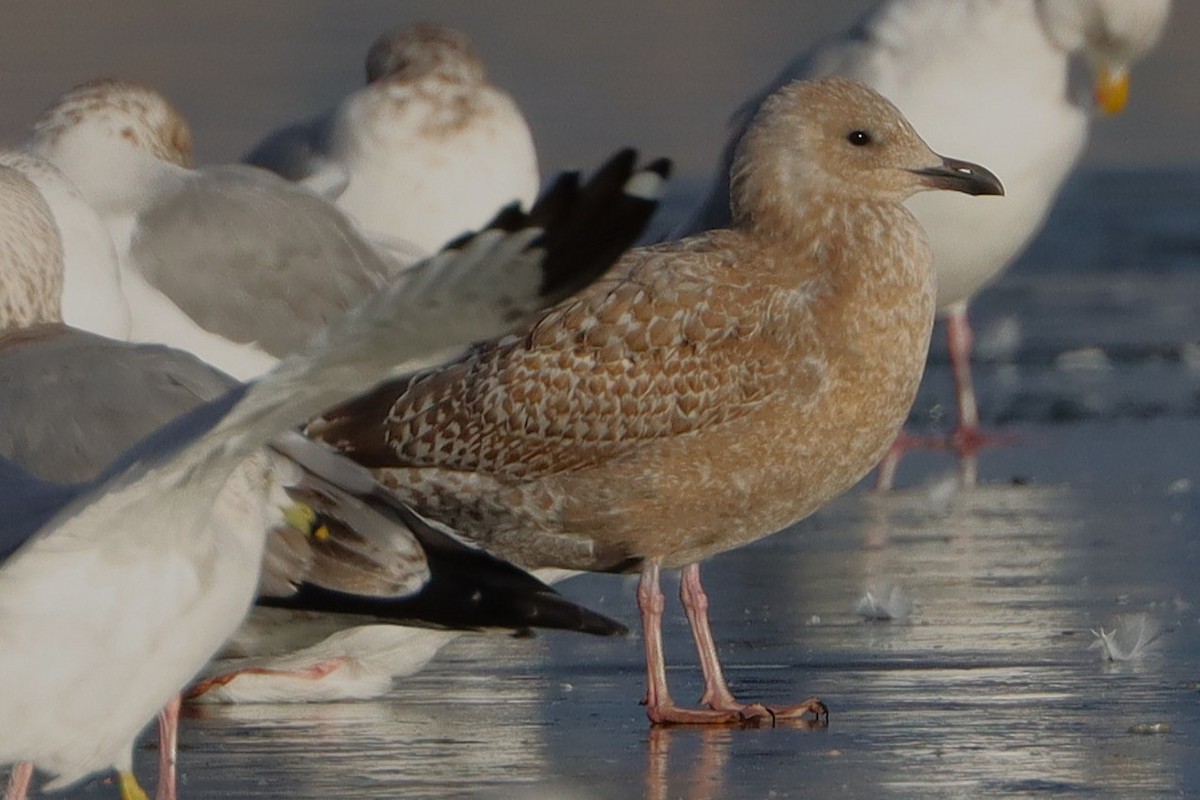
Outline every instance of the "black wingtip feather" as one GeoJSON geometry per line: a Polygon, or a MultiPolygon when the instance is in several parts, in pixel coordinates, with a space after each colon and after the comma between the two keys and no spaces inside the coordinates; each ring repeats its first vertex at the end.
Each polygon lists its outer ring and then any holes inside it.
{"type": "Polygon", "coordinates": [[[659,175],[659,177],[665,181],[669,179],[673,172],[673,162],[667,158],[657,158],[645,167],[645,170],[653,172],[659,175]]]}
{"type": "Polygon", "coordinates": [[[661,183],[670,168],[668,159],[657,159],[649,167],[637,168],[637,152],[628,148],[617,152],[580,187],[574,208],[563,220],[545,225],[542,239],[546,252],[543,268],[542,294],[551,302],[570,295],[588,285],[610,268],[620,255],[635,244],[657,209],[659,198],[634,195],[626,191],[627,186],[638,172],[652,171],[661,183]]]}
{"type": "MultiPolygon", "coordinates": [[[[301,583],[294,594],[284,597],[260,597],[260,605],[326,613],[348,614],[412,625],[462,630],[505,629],[519,631],[531,628],[557,629],[602,636],[627,635],[628,629],[622,624],[571,601],[529,573],[482,550],[470,547],[428,524],[424,519],[381,491],[376,497],[361,498],[378,511],[408,528],[419,541],[428,559],[431,577],[419,591],[405,596],[379,596],[351,593],[309,582],[301,583]]],[[[322,519],[329,524],[339,524],[333,519],[322,519]]]]}
{"type": "MultiPolygon", "coordinates": [[[[639,168],[637,150],[625,148],[616,152],[584,182],[578,172],[565,172],[556,177],[542,192],[529,212],[525,213],[514,203],[502,209],[486,227],[511,233],[531,226],[544,230],[536,244],[545,250],[541,294],[549,305],[585,287],[606,272],[622,253],[636,243],[658,207],[657,191],[648,196],[630,193],[627,188],[639,173],[654,174],[659,184],[669,178],[672,167],[670,159],[658,158],[639,168]]],[[[449,242],[445,250],[464,247],[476,234],[467,233],[449,242]]]]}

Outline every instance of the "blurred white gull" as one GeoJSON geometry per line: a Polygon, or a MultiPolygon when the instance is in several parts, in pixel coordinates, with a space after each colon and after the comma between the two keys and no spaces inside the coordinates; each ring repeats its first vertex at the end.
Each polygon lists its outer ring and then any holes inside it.
{"type": "MultiPolygon", "coordinates": [[[[43,483],[2,458],[0,465],[0,642],[0,719],[21,723],[0,725],[0,764],[24,762],[15,772],[8,797],[23,797],[34,764],[56,775],[47,789],[70,785],[99,770],[116,769],[123,799],[146,797],[132,774],[132,745],[140,729],[191,678],[234,630],[255,596],[266,535],[273,521],[268,443],[319,411],[368,388],[397,371],[419,369],[470,342],[500,333],[595,277],[607,263],[598,257],[578,269],[556,257],[549,235],[517,222],[515,232],[487,231],[414,268],[405,281],[395,281],[320,333],[256,385],[242,385],[167,426],[131,449],[95,480],[72,485],[43,483]]],[[[58,311],[62,276],[45,267],[62,261],[49,209],[29,180],[5,167],[0,170],[0,219],[20,235],[7,237],[0,272],[0,309],[7,328],[53,323],[58,311]]],[[[571,255],[569,236],[560,249],[571,255]]]]}
{"type": "Polygon", "coordinates": [[[313,330],[340,315],[405,266],[369,244],[343,213],[313,193],[259,169],[238,164],[190,170],[190,135],[184,118],[157,91],[140,85],[98,80],[66,92],[35,124],[26,148],[57,166],[79,189],[108,226],[120,259],[122,285],[132,316],[132,340],[167,344],[190,352],[242,380],[256,376],[302,344],[313,330]]]}
{"type": "MultiPolygon", "coordinates": [[[[933,243],[940,315],[947,319],[950,355],[958,392],[959,422],[950,444],[959,453],[961,478],[966,485],[976,482],[976,452],[989,438],[981,432],[970,372],[971,332],[967,317],[968,300],[990,283],[1020,254],[1041,226],[1056,195],[1086,145],[1089,122],[1097,105],[1108,114],[1120,111],[1128,95],[1128,70],[1159,38],[1168,15],[1171,0],[889,0],[876,7],[852,29],[798,57],[740,111],[712,190],[685,232],[721,227],[730,221],[728,170],[736,144],[763,99],[790,80],[836,74],[861,80],[893,101],[936,150],[951,151],[988,165],[1003,180],[1008,196],[993,202],[973,202],[950,193],[925,193],[907,203],[927,230],[933,243]],[[1078,80],[1089,71],[1096,77],[1092,86],[1078,80]]],[[[917,442],[904,434],[879,470],[879,486],[890,488],[902,449],[917,442]]]]}
{"type": "Polygon", "coordinates": [[[438,25],[424,23],[403,27],[380,37],[369,50],[366,65],[367,85],[346,97],[336,108],[311,119],[281,128],[258,144],[244,160],[336,195],[338,206],[368,231],[430,252],[461,232],[479,227],[499,208],[517,199],[527,206],[535,198],[540,180],[530,128],[511,96],[490,82],[481,58],[464,33],[438,25]]]}
{"type": "Polygon", "coordinates": [[[86,212],[91,209],[53,166],[27,153],[0,152],[0,165],[5,175],[3,212],[0,216],[0,248],[5,254],[3,287],[8,295],[19,272],[28,276],[22,281],[42,288],[45,300],[34,315],[15,314],[13,308],[0,307],[0,409],[0,455],[46,481],[77,482],[91,479],[127,448],[189,409],[224,394],[236,382],[189,354],[158,345],[136,345],[93,333],[79,322],[78,304],[73,318],[68,318],[72,285],[78,300],[90,295],[97,305],[114,301],[116,309],[123,306],[115,258],[106,230],[95,214],[80,213],[74,218],[85,223],[74,230],[95,234],[80,236],[74,244],[92,244],[98,258],[90,264],[85,257],[71,261],[72,240],[62,233],[64,212],[86,212]],[[28,197],[37,192],[53,214],[52,228],[40,223],[36,210],[44,206],[28,197]],[[35,185],[32,193],[11,175],[16,171],[35,185]]]}
{"type": "MultiPolygon", "coordinates": [[[[193,693],[205,700],[309,700],[375,696],[387,690],[393,677],[418,671],[454,633],[392,624],[364,624],[364,616],[456,630],[558,628],[604,635],[622,632],[623,627],[570,603],[519,569],[464,546],[403,511],[370,499],[375,484],[362,469],[294,436],[269,453],[269,475],[283,506],[299,495],[317,512],[311,526],[324,534],[308,540],[283,526],[271,537],[259,602],[287,608],[258,608],[227,649],[228,659],[213,666],[193,693]]],[[[50,481],[94,479],[115,456],[170,418],[224,392],[234,382],[185,353],[163,347],[120,343],[64,327],[48,302],[35,319],[0,318],[0,380],[0,405],[8,412],[0,421],[0,455],[50,481]]],[[[574,173],[559,177],[526,215],[507,210],[494,221],[501,230],[532,225],[542,228],[548,268],[597,273],[635,240],[653,213],[666,166],[662,161],[639,169],[634,152],[623,150],[582,184],[574,173]]],[[[30,263],[28,283],[35,283],[38,259],[30,257],[18,263],[30,263]]],[[[46,263],[47,287],[62,270],[46,263]]],[[[15,232],[5,227],[3,242],[15,232]]]]}
{"type": "Polygon", "coordinates": [[[14,168],[34,184],[51,210],[62,241],[64,268],[62,314],[66,323],[80,329],[118,339],[127,339],[131,332],[130,312],[121,287],[117,255],[107,227],[75,186],[50,163],[29,153],[13,150],[0,150],[0,165],[14,168]]]}

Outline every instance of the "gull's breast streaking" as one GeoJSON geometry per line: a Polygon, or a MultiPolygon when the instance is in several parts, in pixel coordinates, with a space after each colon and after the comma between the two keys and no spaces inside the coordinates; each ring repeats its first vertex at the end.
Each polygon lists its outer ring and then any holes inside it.
{"type": "Polygon", "coordinates": [[[64,321],[74,327],[114,339],[128,339],[131,333],[131,315],[121,285],[117,254],[107,227],[76,187],[51,163],[32,154],[18,150],[0,151],[0,164],[17,170],[34,184],[50,208],[62,240],[64,268],[62,311],[64,321]]]}

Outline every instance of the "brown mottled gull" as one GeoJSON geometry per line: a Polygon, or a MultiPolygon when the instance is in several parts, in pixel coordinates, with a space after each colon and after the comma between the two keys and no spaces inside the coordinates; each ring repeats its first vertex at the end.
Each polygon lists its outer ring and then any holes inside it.
{"type": "Polygon", "coordinates": [[[817,699],[774,710],[736,701],[724,683],[708,622],[697,562],[775,532],[808,515],[861,478],[885,453],[909,410],[923,367],[933,319],[935,290],[928,241],[902,200],[924,188],[999,195],[1001,183],[982,167],[934,155],[890,102],[859,83],[842,79],[790,84],[767,100],[744,140],[733,168],[733,228],[629,252],[605,279],[555,308],[522,333],[482,344],[454,365],[409,376],[313,421],[307,430],[369,467],[399,498],[522,566],[642,572],[638,599],[643,619],[648,672],[647,712],[654,723],[722,722],[825,711],[817,699]],[[681,709],[669,698],[662,653],[659,574],[662,567],[684,567],[682,591],[706,677],[705,709],[681,709]]]}

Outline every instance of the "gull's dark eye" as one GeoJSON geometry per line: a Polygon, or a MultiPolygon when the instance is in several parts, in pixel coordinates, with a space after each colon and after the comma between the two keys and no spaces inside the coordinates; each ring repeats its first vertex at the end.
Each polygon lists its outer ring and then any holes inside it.
{"type": "Polygon", "coordinates": [[[871,144],[873,140],[871,136],[868,132],[861,130],[854,130],[847,135],[847,141],[856,146],[865,146],[871,144]]]}

